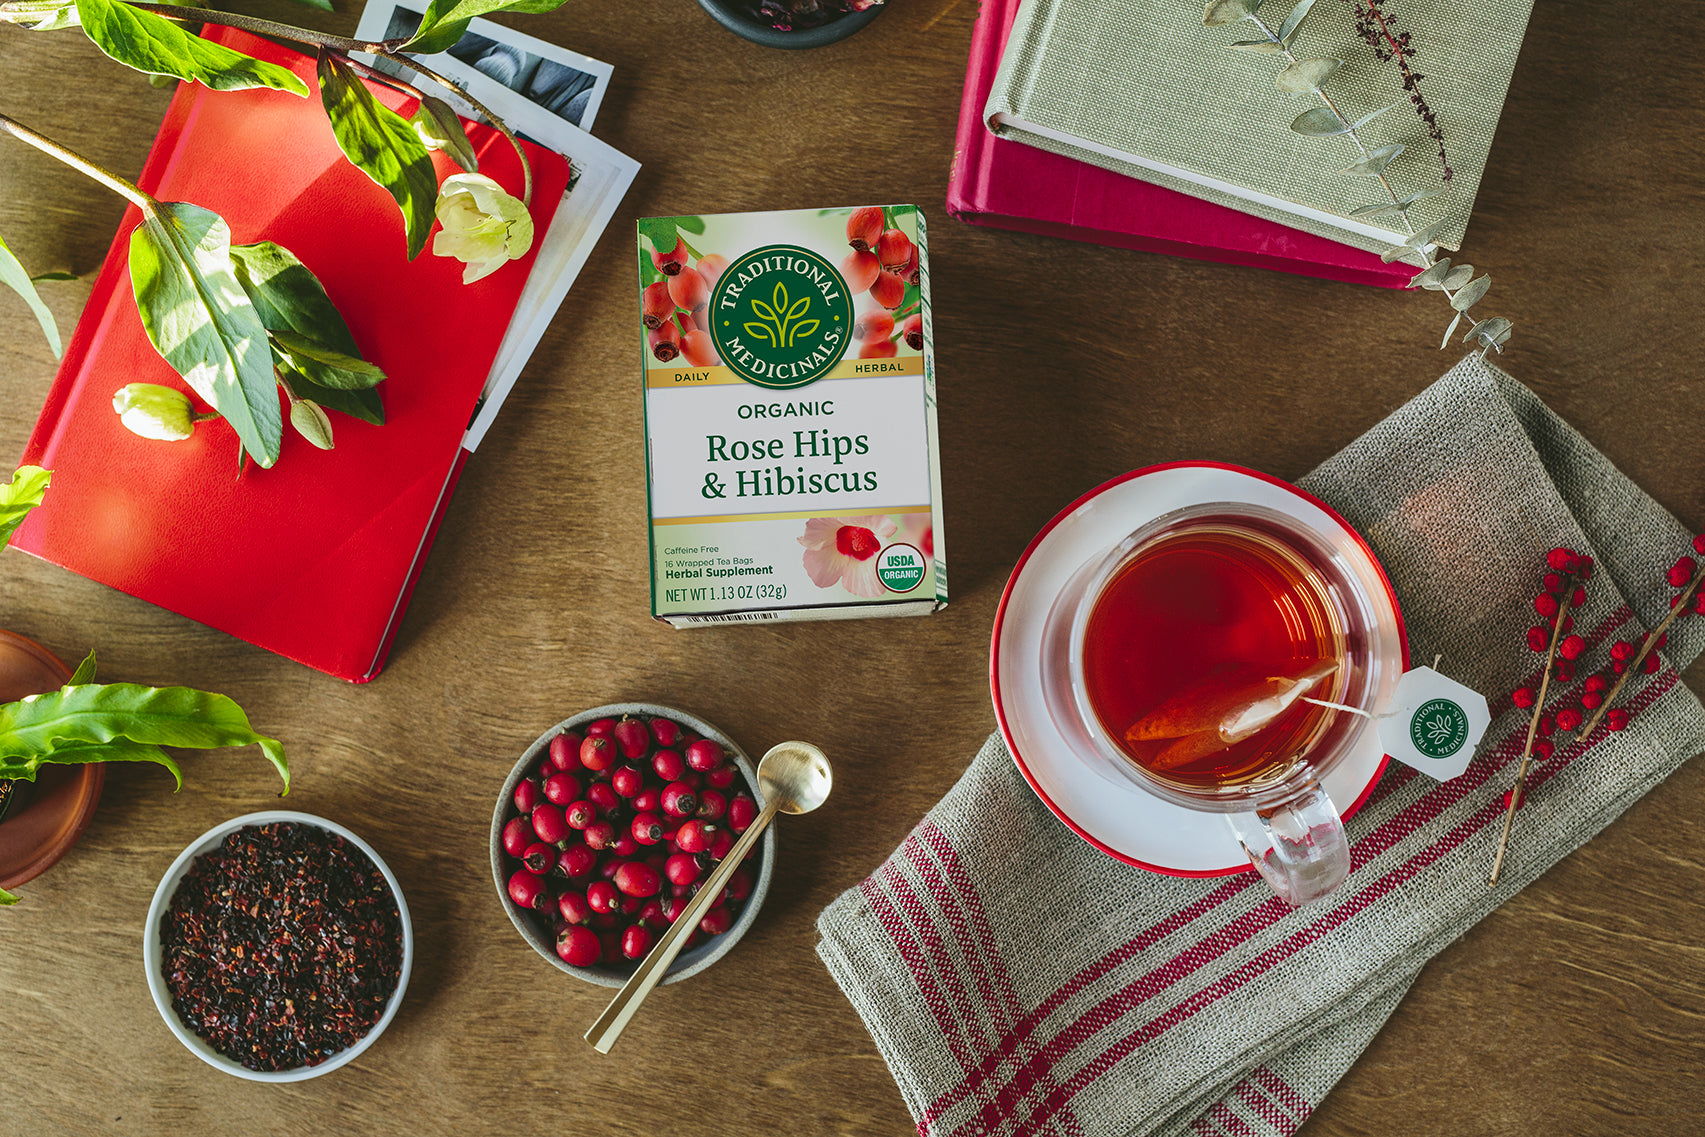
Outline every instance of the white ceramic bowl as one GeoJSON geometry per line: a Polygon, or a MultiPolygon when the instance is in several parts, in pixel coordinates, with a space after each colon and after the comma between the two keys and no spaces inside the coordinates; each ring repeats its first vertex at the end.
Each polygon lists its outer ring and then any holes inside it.
{"type": "MultiPolygon", "coordinates": [[[[521,756],[503,785],[495,806],[491,828],[491,868],[500,902],[513,924],[534,950],[559,970],[591,983],[613,988],[623,986],[637,964],[631,961],[575,968],[557,956],[554,943],[529,913],[522,912],[509,897],[506,883],[513,868],[502,844],[502,829],[513,812],[512,800],[515,788],[547,755],[550,740],[563,731],[578,728],[599,719],[636,715],[666,717],[720,743],[736,764],[746,784],[761,807],[764,799],[757,785],[755,765],[741,747],[722,731],[696,716],[671,707],[647,703],[622,703],[595,707],[579,713],[546,730],[521,756]]],[[[726,954],[751,926],[769,888],[775,856],[775,826],[770,826],[759,840],[759,864],[752,890],[729,931],[707,939],[678,955],[666,972],[660,984],[674,983],[701,972],[726,954]]]]}
{"type": "Polygon", "coordinates": [[[150,906],[144,931],[143,960],[150,993],[167,1026],[185,1047],[211,1066],[244,1079],[262,1082],[296,1082],[324,1075],[348,1063],[369,1048],[390,1023],[404,998],[413,962],[414,946],[410,914],[400,885],[390,868],[374,849],[349,829],[321,817],[296,811],[272,810],[247,814],[213,827],[186,847],[164,874],[150,906]],[[357,1043],[319,1064],[278,1071],[255,1071],[218,1052],[178,1018],[162,972],[163,949],[161,921],[176,889],[195,858],[214,849],[234,830],[276,822],[292,822],[314,826],[337,834],[366,854],[386,879],[397,904],[402,940],[402,956],[397,985],[377,1023],[357,1043]]]}

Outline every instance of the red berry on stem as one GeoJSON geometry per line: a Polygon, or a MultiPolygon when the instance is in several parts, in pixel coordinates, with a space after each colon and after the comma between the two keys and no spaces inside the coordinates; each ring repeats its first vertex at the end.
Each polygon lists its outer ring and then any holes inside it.
{"type": "Polygon", "coordinates": [[[684,239],[680,237],[674,249],[666,254],[652,250],[651,258],[655,267],[666,276],[673,276],[681,272],[689,256],[684,239]]]}
{"type": "Polygon", "coordinates": [[[680,332],[674,323],[666,323],[648,332],[647,343],[654,357],[660,362],[670,363],[680,354],[680,332]]]}
{"type": "Polygon", "coordinates": [[[1652,674],[1658,671],[1661,665],[1661,658],[1655,651],[1647,656],[1641,668],[1645,674],[1652,674]]]}
{"type": "Polygon", "coordinates": [[[698,328],[685,333],[681,338],[680,347],[681,354],[692,367],[706,367],[715,366],[721,362],[710,333],[698,328]]]}
{"type": "Polygon", "coordinates": [[[1603,697],[1602,693],[1595,691],[1587,691],[1581,695],[1581,703],[1584,708],[1590,711],[1595,710],[1603,703],[1603,697]]]}
{"type": "Polygon", "coordinates": [[[1536,739],[1533,748],[1533,754],[1542,760],[1550,760],[1555,750],[1555,745],[1550,739],[1536,739]]]}
{"type": "Polygon", "coordinates": [[[1542,586],[1546,592],[1556,593],[1561,591],[1563,584],[1563,579],[1560,573],[1553,572],[1549,572],[1544,575],[1542,582],[1542,586]]]}
{"type": "Polygon", "coordinates": [[[879,308],[859,314],[853,327],[853,338],[862,341],[872,341],[885,340],[893,334],[895,323],[892,314],[884,309],[879,308]]]}
{"type": "Polygon", "coordinates": [[[686,763],[680,752],[673,749],[664,749],[656,752],[652,757],[652,767],[657,776],[666,782],[672,782],[678,779],[686,768],[686,763]]]}
{"type": "Polygon", "coordinates": [[[687,765],[694,770],[704,773],[722,764],[725,754],[723,747],[713,739],[702,738],[690,744],[686,749],[685,758],[687,765]]]}
{"type": "Polygon", "coordinates": [[[1559,572],[1572,572],[1576,567],[1576,554],[1564,547],[1556,547],[1549,551],[1546,557],[1547,564],[1553,569],[1559,572]]]}
{"type": "Polygon", "coordinates": [[[1558,614],[1560,607],[1558,599],[1549,593],[1541,593],[1533,600],[1533,609],[1542,617],[1548,619],[1554,618],[1558,614]]]}
{"type": "Polygon", "coordinates": [[[896,271],[905,283],[912,286],[919,285],[921,277],[921,263],[918,249],[914,246],[910,257],[906,264],[896,271]]]}
{"type": "Polygon", "coordinates": [[[542,803],[535,808],[531,816],[534,831],[540,841],[552,844],[566,839],[570,832],[562,808],[548,803],[542,803]]]}
{"type": "Polygon", "coordinates": [[[598,962],[602,954],[602,946],[599,936],[591,928],[581,925],[567,927],[556,939],[556,952],[564,962],[576,967],[590,967],[598,962]]]}
{"type": "Polygon", "coordinates": [[[1549,643],[1549,633],[1545,628],[1535,626],[1529,629],[1526,634],[1528,646],[1537,653],[1547,650],[1549,643]]]}
{"type": "Polygon", "coordinates": [[[549,901],[549,896],[544,883],[544,878],[523,868],[518,870],[509,878],[507,889],[510,899],[519,907],[525,910],[542,910],[549,901]]]}
{"type": "MultiPolygon", "coordinates": [[[[1515,793],[1514,786],[1503,794],[1502,799],[1503,808],[1507,811],[1510,805],[1512,795],[1515,793]]],[[[1515,807],[1519,810],[1526,800],[1525,793],[1515,807]]]]}
{"type": "Polygon", "coordinates": [[[1551,715],[1543,715],[1540,719],[1537,728],[1537,735],[1540,737],[1548,737],[1555,731],[1555,721],[1551,715]]]}
{"type": "Polygon", "coordinates": [[[1557,653],[1566,660],[1574,660],[1580,657],[1586,649],[1586,643],[1583,637],[1576,635],[1568,635],[1560,642],[1557,653]]]}
{"type": "Polygon", "coordinates": [[[1570,602],[1572,607],[1579,608],[1585,603],[1586,595],[1584,588],[1578,587],[1572,593],[1570,602]]]}
{"type": "Polygon", "coordinates": [[[638,959],[644,956],[650,948],[652,940],[650,931],[642,924],[636,923],[628,927],[621,933],[620,948],[622,955],[631,960],[638,959]]]}
{"type": "Polygon", "coordinates": [[[921,351],[924,341],[922,313],[914,313],[905,320],[900,326],[900,334],[910,348],[921,351]]]}
{"type": "Polygon", "coordinates": [[[1619,732],[1625,729],[1629,723],[1630,714],[1626,709],[1616,708],[1607,712],[1605,719],[1608,730],[1615,732],[1619,732]]]}
{"type": "Polygon", "coordinates": [[[1555,663],[1555,671],[1558,679],[1565,682],[1571,680],[1575,673],[1575,666],[1572,661],[1565,659],[1557,659],[1555,663]]]}
{"type": "Polygon", "coordinates": [[[655,329],[672,316],[676,307],[666,282],[658,281],[647,286],[642,293],[642,322],[647,329],[655,329]]]}
{"type": "Polygon", "coordinates": [[[537,839],[528,817],[514,817],[507,822],[502,832],[502,841],[505,852],[512,857],[520,857],[527,847],[537,839]]]}
{"type": "Polygon", "coordinates": [[[891,310],[899,307],[904,299],[906,288],[904,281],[896,274],[885,269],[878,273],[876,280],[869,286],[871,296],[883,307],[891,310]]]}
{"type": "Polygon", "coordinates": [[[913,243],[905,233],[898,229],[888,229],[881,234],[876,250],[879,262],[883,269],[897,274],[900,269],[907,267],[915,251],[913,243]]]}
{"type": "Polygon", "coordinates": [[[651,720],[650,729],[657,746],[664,748],[674,748],[681,739],[681,728],[672,720],[659,717],[651,720]]]}
{"type": "Polygon", "coordinates": [[[590,735],[583,741],[580,751],[580,761],[585,768],[594,772],[600,772],[615,764],[617,756],[617,747],[611,738],[601,735],[590,735]]]}
{"type": "Polygon", "coordinates": [[[1615,641],[1610,650],[1610,655],[1615,660],[1624,662],[1632,659],[1636,653],[1634,646],[1629,641],[1615,641]]]}
{"type": "Polygon", "coordinates": [[[1573,731],[1579,728],[1583,720],[1582,712],[1570,706],[1557,712],[1556,721],[1558,728],[1564,731],[1573,731]]]}
{"type": "Polygon", "coordinates": [[[1705,555],[1705,534],[1701,534],[1694,537],[1692,544],[1695,551],[1701,555],[1705,555]]]}
{"type": "Polygon", "coordinates": [[[1672,587],[1681,588],[1688,584],[1697,568],[1697,564],[1692,556],[1682,556],[1669,570],[1667,576],[1668,582],[1672,587]]]}
{"type": "Polygon", "coordinates": [[[849,245],[855,250],[868,253],[876,248],[882,235],[884,219],[883,210],[879,207],[861,207],[853,211],[847,222],[847,237],[849,245]]]}
{"type": "Polygon", "coordinates": [[[1512,694],[1511,698],[1514,706],[1521,709],[1527,709],[1532,707],[1536,700],[1536,693],[1530,687],[1523,687],[1515,690],[1512,694]]]}
{"type": "Polygon", "coordinates": [[[869,251],[854,251],[841,261],[840,271],[847,284],[849,291],[854,295],[864,292],[875,282],[881,270],[876,254],[869,251]]]}
{"type": "Polygon", "coordinates": [[[1601,692],[1607,690],[1609,686],[1609,682],[1601,675],[1596,674],[1587,678],[1584,683],[1584,690],[1588,692],[1601,692]]]}
{"type": "Polygon", "coordinates": [[[690,313],[706,304],[709,298],[709,288],[705,279],[696,269],[684,267],[678,274],[671,276],[667,282],[667,290],[675,306],[690,313]]]}

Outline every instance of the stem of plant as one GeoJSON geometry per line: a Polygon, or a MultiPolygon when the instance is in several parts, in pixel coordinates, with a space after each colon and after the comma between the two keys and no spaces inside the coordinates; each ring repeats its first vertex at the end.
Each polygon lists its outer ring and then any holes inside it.
{"type": "Polygon", "coordinates": [[[115,191],[139,207],[146,215],[153,216],[159,203],[156,199],[129,182],[91,162],[5,115],[0,114],[0,128],[115,191]]]}
{"type": "MultiPolygon", "coordinates": [[[[453,80],[439,74],[412,57],[395,53],[394,49],[376,51],[400,66],[424,76],[463,99],[495,129],[499,131],[510,143],[520,160],[524,177],[522,202],[530,207],[532,192],[532,172],[529,159],[518,138],[499,116],[486,107],[453,80]]],[[[399,41],[386,41],[393,45],[399,41]]]]}
{"type": "Polygon", "coordinates": [[[1705,578],[1705,565],[1702,565],[1682,592],[1678,601],[1656,628],[1647,635],[1639,651],[1627,665],[1600,705],[1583,725],[1577,736],[1581,740],[1589,736],[1612,707],[1630,678],[1642,672],[1642,665],[1673,622],[1690,609],[1690,605],[1705,578]]]}
{"type": "Polygon", "coordinates": [[[207,9],[146,2],[142,0],[122,0],[131,7],[185,23],[198,23],[232,27],[249,32],[340,51],[355,51],[373,54],[392,54],[408,42],[408,37],[373,42],[356,40],[244,15],[207,9]]]}
{"type": "Polygon", "coordinates": [[[1488,887],[1496,885],[1511,833],[1515,813],[1520,804],[1539,723],[1542,718],[1552,672],[1563,628],[1571,606],[1578,577],[1571,572],[1563,586],[1564,602],[1555,618],[1540,687],[1534,706],[1515,781],[1512,787],[1503,828],[1488,881],[1488,887]]]}

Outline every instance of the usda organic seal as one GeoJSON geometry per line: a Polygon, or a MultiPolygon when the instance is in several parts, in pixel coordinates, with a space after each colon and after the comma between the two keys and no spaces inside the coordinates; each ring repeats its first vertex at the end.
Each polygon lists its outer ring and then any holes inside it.
{"type": "Polygon", "coordinates": [[[909,544],[901,542],[889,545],[881,550],[876,563],[876,575],[879,582],[890,591],[901,593],[915,589],[924,579],[927,569],[927,563],[921,551],[909,544]]]}

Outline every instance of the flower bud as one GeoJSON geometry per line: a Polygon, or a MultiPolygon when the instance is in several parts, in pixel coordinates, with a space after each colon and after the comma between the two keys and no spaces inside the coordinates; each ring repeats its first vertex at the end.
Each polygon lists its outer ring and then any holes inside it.
{"type": "Polygon", "coordinates": [[[534,236],[534,224],[524,205],[484,174],[453,174],[442,183],[435,213],[443,228],[434,237],[432,250],[435,255],[455,257],[466,264],[462,283],[470,284],[494,272],[509,260],[520,258],[530,250],[534,236]]]}
{"type": "Polygon", "coordinates": [[[290,421],[295,430],[312,445],[322,450],[332,450],[334,445],[331,423],[324,410],[310,399],[292,400],[290,411],[290,421]]]}
{"type": "Polygon", "coordinates": [[[195,430],[190,401],[184,393],[173,388],[147,383],[131,383],[119,389],[113,396],[113,409],[120,415],[122,424],[130,431],[142,437],[157,440],[175,441],[189,439],[195,430]]]}

